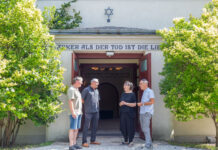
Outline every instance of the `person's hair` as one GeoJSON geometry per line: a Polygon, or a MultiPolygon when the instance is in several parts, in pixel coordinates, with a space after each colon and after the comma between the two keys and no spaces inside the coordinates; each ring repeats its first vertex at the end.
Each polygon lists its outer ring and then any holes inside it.
{"type": "Polygon", "coordinates": [[[83,81],[83,78],[79,76],[77,76],[73,79],[72,84],[75,84],[77,80],[78,81],[83,81]]]}
{"type": "Polygon", "coordinates": [[[142,82],[148,84],[148,81],[145,79],[141,79],[140,82],[142,82]]]}
{"type": "Polygon", "coordinates": [[[90,83],[95,82],[99,83],[99,80],[96,78],[94,78],[90,81],[92,82],[90,83]]]}
{"type": "Polygon", "coordinates": [[[133,90],[134,87],[132,82],[128,81],[126,81],[125,80],[124,85],[129,86],[130,90],[133,90]]]}

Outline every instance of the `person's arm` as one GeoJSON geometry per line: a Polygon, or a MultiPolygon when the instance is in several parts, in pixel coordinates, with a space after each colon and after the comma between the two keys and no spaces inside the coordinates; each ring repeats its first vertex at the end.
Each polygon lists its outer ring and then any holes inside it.
{"type": "Polygon", "coordinates": [[[131,107],[136,107],[137,103],[136,102],[136,98],[134,93],[131,98],[131,100],[132,98],[131,103],[124,102],[125,105],[131,107]]]}
{"type": "Polygon", "coordinates": [[[119,104],[120,107],[124,105],[124,101],[121,101],[119,104]]]}
{"type": "Polygon", "coordinates": [[[82,94],[82,103],[84,104],[87,93],[88,90],[85,88],[82,92],[81,96],[82,94]]]}
{"type": "Polygon", "coordinates": [[[69,89],[67,93],[69,101],[68,99],[68,102],[69,108],[73,118],[76,118],[77,117],[75,113],[73,105],[74,105],[73,102],[73,101],[75,98],[74,91],[71,89],[69,89]]]}
{"type": "Polygon", "coordinates": [[[154,98],[154,93],[152,90],[149,94],[150,100],[147,102],[142,102],[138,103],[138,106],[143,106],[150,105],[154,104],[155,100],[154,101],[155,96],[154,98]]]}
{"type": "Polygon", "coordinates": [[[98,94],[99,102],[101,100],[101,96],[98,89],[97,88],[98,94]]]}
{"type": "Polygon", "coordinates": [[[124,105],[131,107],[136,107],[136,103],[130,103],[124,102],[124,105]]]}
{"type": "Polygon", "coordinates": [[[120,107],[124,105],[124,101],[121,99],[123,99],[123,95],[122,93],[119,104],[120,107]]]}
{"type": "Polygon", "coordinates": [[[77,117],[75,113],[73,105],[74,105],[72,99],[71,99],[68,101],[70,110],[73,118],[76,118],[77,117]]]}
{"type": "Polygon", "coordinates": [[[150,98],[150,101],[148,102],[142,102],[138,103],[138,107],[139,106],[151,105],[154,104],[154,100],[155,102],[154,98],[150,98]]]}

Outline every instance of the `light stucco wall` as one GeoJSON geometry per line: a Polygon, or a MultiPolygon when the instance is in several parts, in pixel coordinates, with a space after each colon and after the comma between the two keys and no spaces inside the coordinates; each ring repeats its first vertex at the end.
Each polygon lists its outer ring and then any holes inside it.
{"type": "Polygon", "coordinates": [[[169,140],[170,140],[170,135],[173,127],[172,116],[168,109],[167,110],[164,106],[163,97],[164,96],[160,95],[159,84],[161,77],[159,74],[159,72],[161,72],[164,62],[163,56],[161,51],[148,51],[145,53],[151,53],[151,66],[152,89],[154,90],[155,96],[155,104],[154,106],[155,112],[152,120],[153,134],[154,139],[169,140]]]}
{"type": "MultiPolygon", "coordinates": [[[[136,28],[155,29],[163,29],[161,28],[172,26],[172,19],[176,17],[187,17],[191,14],[195,16],[199,16],[203,7],[206,3],[211,0],[79,0],[73,4],[71,9],[76,7],[76,10],[80,11],[83,19],[82,23],[79,27],[91,27],[114,26],[119,26],[136,28]],[[104,9],[109,7],[113,8],[113,13],[114,13],[111,17],[111,22],[108,24],[106,20],[107,18],[104,14],[104,9]]],[[[45,6],[51,6],[55,5],[58,9],[62,3],[68,0],[37,0],[37,5],[42,11],[45,6]]]]}
{"type": "Polygon", "coordinates": [[[16,141],[17,144],[36,144],[40,143],[45,142],[46,131],[46,127],[44,126],[35,126],[33,122],[29,120],[25,123],[27,124],[22,125],[20,128],[16,141]]]}
{"type": "MultiPolygon", "coordinates": [[[[156,97],[155,110],[155,114],[153,117],[153,135],[154,139],[169,140],[171,132],[173,128],[173,122],[172,117],[169,111],[165,108],[162,100],[162,96],[160,94],[158,85],[161,78],[159,74],[157,74],[161,71],[163,64],[163,57],[161,51],[146,51],[146,53],[152,53],[152,87],[155,93],[156,97]]],[[[56,36],[56,42],[59,43],[65,42],[68,43],[131,43],[160,43],[162,39],[158,36],[56,36]]],[[[57,120],[49,126],[46,130],[47,140],[63,140],[67,138],[68,123],[68,118],[67,113],[63,112],[57,120]]],[[[64,82],[66,85],[70,85],[71,69],[71,57],[72,51],[65,50],[62,54],[61,58],[63,67],[65,67],[67,71],[63,74],[65,79],[64,82]]],[[[81,63],[135,63],[139,64],[137,59],[82,59],[78,61],[81,63]]],[[[68,109],[65,96],[60,97],[65,103],[63,107],[66,109],[68,109]]],[[[128,51],[130,53],[134,51],[128,51]]],[[[119,52],[118,50],[114,53],[119,52]]],[[[140,53],[145,53],[144,51],[140,53]]],[[[100,51],[103,52],[105,51],[100,51]]]]}
{"type": "Polygon", "coordinates": [[[215,136],[216,131],[215,126],[213,120],[210,118],[204,118],[204,119],[188,121],[189,122],[181,122],[174,120],[174,130],[173,128],[174,134],[174,140],[180,142],[206,142],[206,136],[216,137],[215,136]]]}
{"type": "MultiPolygon", "coordinates": [[[[81,12],[81,14],[83,21],[80,27],[92,27],[113,26],[117,26],[150,29],[160,29],[172,26],[172,19],[176,17],[188,17],[190,13],[196,16],[200,16],[202,7],[211,0],[79,0],[71,7],[81,12]],[[111,18],[111,23],[106,22],[107,17],[104,14],[104,9],[110,6],[114,10],[114,14],[111,18]]],[[[169,110],[164,107],[163,96],[161,97],[158,85],[161,77],[158,73],[161,71],[163,64],[163,59],[162,52],[158,51],[151,51],[152,55],[152,87],[155,93],[156,98],[155,101],[155,113],[153,117],[153,137],[156,139],[160,139],[169,140],[173,135],[176,141],[191,139],[186,137],[192,137],[192,139],[197,139],[197,141],[204,140],[206,135],[215,135],[215,128],[211,119],[196,120],[188,122],[179,122],[174,120],[169,110]]],[[[43,127],[35,127],[31,121],[21,127],[17,140],[17,143],[38,143],[44,141],[63,140],[67,140],[68,135],[69,121],[66,111],[64,111],[59,116],[49,127],[41,126],[43,127]]],[[[62,42],[67,43],[160,43],[161,41],[160,37],[154,36],[78,36],[80,35],[72,36],[60,35],[56,37],[57,44],[62,42]]],[[[61,59],[62,65],[66,70],[64,73],[64,85],[70,85],[71,77],[71,57],[72,51],[66,51],[62,52],[61,59]]],[[[51,6],[55,5],[58,9],[62,3],[68,0],[37,0],[36,4],[42,11],[45,6],[51,6]]],[[[68,109],[68,107],[65,94],[60,97],[63,102],[63,109],[68,109]]],[[[126,60],[103,60],[104,63],[108,63],[112,62],[115,63],[119,62],[126,63],[126,60]]],[[[81,60],[81,62],[88,61],[91,63],[101,63],[101,60],[81,60]]],[[[137,60],[130,60],[127,62],[134,62],[137,60]]],[[[149,54],[149,51],[145,52],[149,54]]]]}
{"type": "MultiPolygon", "coordinates": [[[[52,141],[56,140],[61,141],[66,141],[68,138],[69,120],[68,114],[66,110],[66,109],[70,108],[68,106],[67,96],[63,94],[60,98],[62,100],[63,104],[63,111],[55,121],[56,122],[51,123],[49,127],[46,128],[46,141],[52,141]]],[[[62,65],[65,69],[65,71],[63,75],[64,77],[64,81],[62,82],[66,85],[70,86],[71,82],[71,75],[72,57],[72,52],[68,51],[63,51],[61,55],[61,59],[62,65]]]]}
{"type": "MultiPolygon", "coordinates": [[[[188,139],[189,142],[194,141],[205,141],[205,136],[215,135],[215,129],[212,121],[209,119],[196,120],[188,122],[179,122],[174,120],[172,115],[169,110],[164,107],[163,96],[158,93],[160,93],[159,86],[159,82],[162,77],[158,74],[162,69],[164,62],[164,58],[161,51],[147,51],[144,53],[151,53],[152,63],[151,61],[152,71],[152,89],[154,90],[156,98],[155,99],[155,113],[152,120],[153,136],[154,139],[169,140],[172,138],[178,141],[185,141],[188,139]]],[[[67,141],[68,137],[69,121],[67,112],[63,111],[55,121],[55,122],[49,125],[49,127],[43,127],[37,128],[30,122],[23,126],[19,135],[18,142],[20,143],[23,141],[28,141],[27,138],[28,138],[30,142],[32,137],[41,139],[48,141],[67,141]]],[[[56,42],[59,43],[65,42],[70,43],[145,43],[161,43],[161,38],[157,36],[78,36],[61,36],[56,36],[56,42]]],[[[66,50],[61,54],[61,59],[62,65],[65,69],[64,76],[64,84],[69,86],[71,81],[71,77],[72,51],[66,50]]],[[[83,63],[138,63],[137,59],[129,59],[124,60],[120,59],[83,59],[78,62],[83,63]]],[[[67,99],[66,95],[62,95],[60,98],[63,102],[63,110],[68,108],[67,99]]],[[[102,53],[105,51],[101,51],[102,53]]],[[[133,51],[129,51],[130,53],[133,51]]]]}

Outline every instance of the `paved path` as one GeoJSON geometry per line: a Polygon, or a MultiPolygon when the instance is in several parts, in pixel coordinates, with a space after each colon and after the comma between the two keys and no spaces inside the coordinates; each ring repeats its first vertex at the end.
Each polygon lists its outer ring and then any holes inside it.
{"type": "MultiPolygon", "coordinates": [[[[132,147],[131,148],[125,145],[121,145],[121,137],[117,136],[100,136],[102,137],[98,137],[97,140],[102,143],[100,146],[92,145],[88,148],[83,148],[83,150],[139,150],[142,145],[144,142],[144,141],[138,138],[135,138],[134,141],[134,146],[132,147]]],[[[198,150],[200,149],[192,148],[185,148],[185,147],[169,145],[167,142],[159,141],[154,141],[153,146],[153,150],[198,150]]],[[[32,148],[29,150],[68,150],[68,143],[64,142],[56,142],[51,145],[37,148],[32,148]]],[[[78,141],[79,144],[81,144],[81,138],[79,138],[78,141]]]]}

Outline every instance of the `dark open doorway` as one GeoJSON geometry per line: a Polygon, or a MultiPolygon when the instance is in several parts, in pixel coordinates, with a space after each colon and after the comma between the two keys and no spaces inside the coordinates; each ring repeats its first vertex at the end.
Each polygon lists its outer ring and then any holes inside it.
{"type": "Polygon", "coordinates": [[[100,104],[100,119],[109,119],[118,118],[119,116],[119,104],[118,106],[119,100],[119,92],[116,87],[112,84],[110,83],[104,82],[100,84],[98,89],[99,89],[101,99],[100,104]]]}
{"type": "MultiPolygon", "coordinates": [[[[143,78],[147,79],[149,83],[149,85],[150,89],[152,85],[151,74],[151,53],[149,53],[145,55],[142,53],[115,53],[115,55],[109,58],[110,59],[138,59],[138,63],[134,64],[81,64],[79,68],[79,59],[108,59],[108,58],[109,57],[102,53],[76,53],[78,54],[73,53],[72,56],[72,80],[76,75],[81,75],[85,80],[83,88],[88,85],[91,79],[95,77],[100,77],[100,82],[102,81],[111,83],[111,80],[105,80],[109,77],[113,78],[118,79],[122,84],[112,83],[114,85],[121,85],[117,90],[119,91],[119,96],[123,90],[122,89],[122,85],[124,82],[126,80],[132,81],[136,86],[137,84],[137,80],[139,80],[143,78]],[[127,72],[111,72],[111,67],[113,71],[115,67],[117,67],[117,71],[119,71],[120,66],[121,67],[125,68],[127,72]],[[133,77],[129,78],[128,79],[127,75],[131,75],[133,77]],[[133,69],[132,73],[128,70],[131,68],[133,69]],[[107,73],[103,71],[108,71],[108,73],[107,73]],[[91,68],[92,71],[90,71],[90,67],[91,68]],[[136,65],[139,63],[139,66],[136,65]],[[137,68],[138,70],[138,75],[137,72],[137,68]]],[[[115,123],[119,124],[119,122],[114,119],[111,120],[107,119],[108,123],[104,121],[104,123],[110,126],[111,127],[117,127],[116,131],[119,131],[119,126],[114,124],[115,123]],[[112,123],[112,125],[109,124],[112,123]]],[[[144,138],[144,134],[142,132],[139,121],[139,116],[138,114],[137,119],[136,126],[141,138],[144,138]]],[[[142,95],[142,91],[137,89],[137,85],[134,90],[136,94],[138,100],[140,101],[142,95]]],[[[150,125],[151,131],[151,135],[152,133],[152,121],[150,125]]],[[[101,122],[100,125],[102,124],[101,122]]]]}
{"type": "MultiPolygon", "coordinates": [[[[119,125],[119,98],[121,94],[123,91],[123,83],[127,80],[133,82],[136,86],[137,78],[137,64],[80,64],[80,67],[81,75],[84,79],[84,87],[88,86],[90,84],[90,80],[93,78],[98,78],[100,82],[99,89],[101,99],[100,104],[100,112],[99,129],[98,133],[100,133],[104,132],[105,134],[116,133],[120,134],[119,125]]],[[[137,88],[133,91],[137,93],[137,88]]]]}

